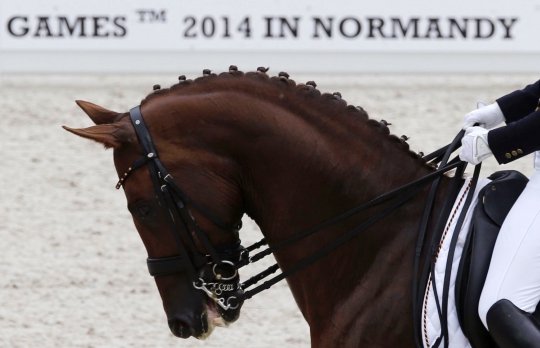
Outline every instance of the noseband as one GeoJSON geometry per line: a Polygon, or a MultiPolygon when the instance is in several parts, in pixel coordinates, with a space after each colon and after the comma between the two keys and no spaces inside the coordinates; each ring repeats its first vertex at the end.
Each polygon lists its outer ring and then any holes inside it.
{"type": "MultiPolygon", "coordinates": [[[[459,148],[464,131],[460,132],[452,143],[424,157],[430,163],[440,163],[441,168],[424,177],[379,196],[364,204],[335,217],[251,256],[250,252],[267,244],[265,238],[247,248],[238,243],[215,246],[211,244],[206,235],[201,231],[186,205],[190,205],[217,226],[230,231],[231,227],[224,223],[194,201],[184,192],[165,169],[160,160],[142,116],[139,105],[130,110],[130,117],[139,139],[144,155],[136,160],[119,181],[115,188],[119,189],[131,172],[144,165],[148,165],[155,192],[161,207],[166,210],[165,214],[168,226],[172,233],[180,252],[177,256],[147,259],[148,270],[153,277],[164,276],[177,273],[187,273],[195,288],[204,292],[224,310],[236,309],[243,300],[248,299],[321,258],[364,231],[420,192],[429,184],[433,183],[419,233],[415,262],[419,260],[422,245],[439,177],[451,170],[457,168],[455,177],[461,177],[466,167],[466,162],[461,162],[457,157],[447,163],[452,152],[459,148]],[[367,209],[389,201],[385,207],[358,226],[344,234],[333,242],[312,254],[278,275],[249,291],[244,291],[277,271],[280,267],[275,264],[244,282],[239,282],[238,269],[255,262],[271,254],[275,251],[310,236],[314,233],[367,209]],[[213,282],[207,282],[200,276],[201,270],[206,264],[212,267],[214,277],[213,282]],[[207,254],[199,253],[190,229],[204,248],[207,254]],[[237,291],[237,297],[225,293],[237,291]]],[[[478,165],[474,173],[477,178],[480,169],[478,165]]]]}

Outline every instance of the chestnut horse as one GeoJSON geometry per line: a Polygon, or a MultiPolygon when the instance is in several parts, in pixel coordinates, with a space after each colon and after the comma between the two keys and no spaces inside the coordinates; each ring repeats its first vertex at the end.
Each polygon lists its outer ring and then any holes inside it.
{"type": "MultiPolygon", "coordinates": [[[[271,247],[309,228],[434,171],[421,157],[411,151],[404,140],[390,134],[386,124],[371,120],[362,108],[347,105],[339,93],[321,94],[312,82],[298,85],[285,74],[270,78],[265,69],[245,74],[232,68],[229,72],[216,75],[209,72],[193,81],[180,77],[180,83],[167,89],[158,89],[143,100],[140,109],[164,167],[194,202],[231,227],[219,227],[188,202],[190,213],[213,246],[229,245],[239,240],[238,222],[245,213],[257,223],[271,247]]],[[[309,325],[312,347],[414,347],[412,303],[414,248],[428,192],[427,188],[347,243],[286,279],[302,314],[309,325]]],[[[196,289],[186,272],[155,277],[172,332],[178,336],[203,338],[209,335],[214,325],[236,321],[241,308],[224,310],[209,300],[204,292],[196,289]]],[[[123,186],[130,212],[150,258],[160,258],[179,254],[178,247],[165,221],[166,210],[157,201],[148,165],[131,173],[123,186]]],[[[72,133],[102,143],[105,147],[114,149],[114,163],[120,178],[143,153],[128,113],[117,113],[87,102],[77,101],[79,105],[97,125],[82,129],[65,128],[72,133]]],[[[281,270],[287,270],[359,225],[381,209],[377,205],[275,252],[275,257],[281,270]]],[[[452,180],[445,175],[441,180],[432,215],[439,214],[452,180]]],[[[433,233],[435,222],[430,221],[426,241],[433,233]]],[[[202,254],[206,249],[197,241],[197,247],[202,254]]],[[[203,275],[209,272],[204,265],[199,271],[203,275]]],[[[263,293],[257,301],[265,302],[263,293]]]]}

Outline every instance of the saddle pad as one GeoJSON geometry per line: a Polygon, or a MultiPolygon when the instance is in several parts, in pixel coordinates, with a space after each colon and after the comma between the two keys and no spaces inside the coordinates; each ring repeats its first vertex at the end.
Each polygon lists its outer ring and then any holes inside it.
{"type": "MultiPolygon", "coordinates": [[[[422,340],[425,348],[431,348],[434,343],[441,333],[441,325],[438,314],[432,284],[435,280],[439,303],[442,303],[442,292],[445,274],[449,248],[456,225],[458,219],[461,213],[463,205],[468,195],[472,193],[468,191],[471,178],[467,178],[458,195],[446,224],[445,229],[439,245],[439,251],[435,266],[435,271],[433,276],[426,289],[422,311],[422,323],[420,324],[422,329],[422,340]]],[[[455,282],[460,260],[472,218],[473,212],[476,205],[479,191],[492,180],[484,178],[479,178],[472,201],[466,214],[461,230],[458,231],[459,235],[452,263],[452,268],[448,298],[448,317],[449,347],[444,347],[444,342],[441,343],[440,348],[472,348],[460,327],[457,314],[455,300],[455,282]]]]}

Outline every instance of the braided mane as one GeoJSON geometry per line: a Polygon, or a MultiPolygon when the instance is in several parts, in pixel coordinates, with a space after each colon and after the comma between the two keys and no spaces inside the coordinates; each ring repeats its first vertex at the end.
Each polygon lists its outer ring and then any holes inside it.
{"type": "MultiPolygon", "coordinates": [[[[268,68],[260,67],[254,72],[241,72],[233,64],[227,72],[216,74],[207,69],[203,70],[203,75],[193,80],[187,79],[183,74],[179,78],[179,82],[169,88],[162,88],[158,85],[154,85],[154,92],[149,94],[141,102],[141,106],[154,99],[169,94],[195,94],[207,92],[210,85],[216,85],[225,90],[237,90],[263,97],[268,94],[265,89],[257,88],[257,83],[262,83],[274,87],[273,92],[277,88],[282,92],[288,92],[292,98],[307,100],[316,109],[329,114],[343,114],[347,117],[355,117],[355,121],[362,120],[367,125],[386,136],[391,141],[404,150],[409,156],[433,169],[420,155],[410,150],[406,136],[398,137],[390,133],[388,123],[384,120],[380,122],[369,118],[368,113],[360,106],[348,105],[339,92],[331,93],[322,93],[316,88],[316,84],[312,81],[296,84],[286,72],[281,72],[276,76],[271,77],[267,74],[268,68]]],[[[297,111],[307,112],[303,109],[297,111]]]]}

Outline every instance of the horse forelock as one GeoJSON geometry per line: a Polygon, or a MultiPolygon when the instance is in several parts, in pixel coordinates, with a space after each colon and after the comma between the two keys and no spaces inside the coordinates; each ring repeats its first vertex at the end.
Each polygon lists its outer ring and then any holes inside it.
{"type": "Polygon", "coordinates": [[[287,73],[280,72],[278,76],[271,77],[265,72],[269,69],[258,68],[258,71],[245,73],[232,66],[229,71],[218,74],[212,73],[206,68],[202,76],[194,79],[186,79],[184,75],[179,77],[179,82],[168,88],[156,90],[141,101],[141,107],[155,99],[175,95],[186,95],[202,93],[208,93],[208,90],[237,92],[250,94],[268,101],[275,97],[277,91],[280,96],[279,102],[293,110],[310,111],[315,110],[322,115],[329,115],[338,122],[347,122],[347,119],[352,120],[356,123],[360,120],[373,131],[382,134],[386,140],[403,149],[406,154],[427,167],[434,169],[417,153],[411,150],[405,136],[399,137],[391,133],[386,123],[370,119],[368,114],[362,107],[347,104],[339,92],[332,93],[322,93],[316,88],[316,84],[312,81],[297,84],[287,73]]]}

